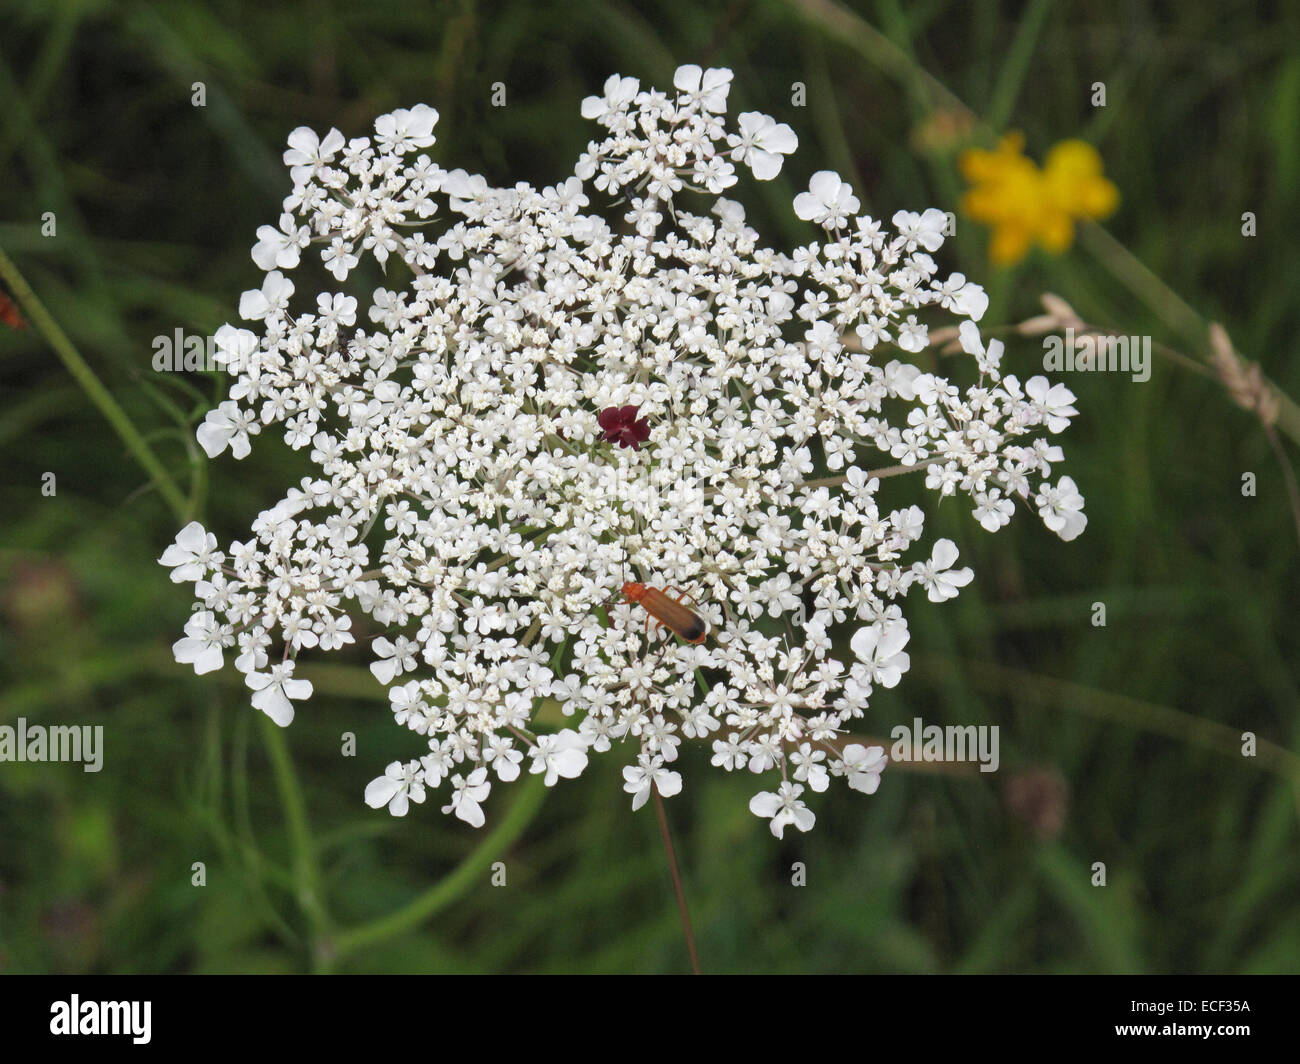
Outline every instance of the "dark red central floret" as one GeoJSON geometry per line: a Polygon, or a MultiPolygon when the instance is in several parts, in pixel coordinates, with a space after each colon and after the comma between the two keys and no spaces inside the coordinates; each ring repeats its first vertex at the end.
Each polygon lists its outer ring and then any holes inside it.
{"type": "Polygon", "coordinates": [[[631,447],[639,451],[639,444],[649,439],[650,427],[647,418],[637,418],[638,405],[627,405],[622,407],[610,407],[602,410],[598,416],[598,422],[604,434],[603,439],[607,442],[617,442],[620,447],[631,447]]]}

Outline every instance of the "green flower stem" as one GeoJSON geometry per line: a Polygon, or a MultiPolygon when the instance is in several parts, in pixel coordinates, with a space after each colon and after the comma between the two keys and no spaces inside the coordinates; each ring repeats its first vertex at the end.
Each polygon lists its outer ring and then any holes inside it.
{"type": "MultiPolygon", "coordinates": [[[[935,683],[959,672],[973,688],[1077,712],[1182,742],[1248,765],[1250,760],[1241,757],[1241,730],[1170,707],[989,662],[959,661],[946,657],[927,654],[913,656],[913,671],[935,683]]],[[[1300,755],[1266,739],[1257,739],[1255,762],[1260,767],[1300,785],[1300,755]]]]}
{"type": "Polygon", "coordinates": [[[323,895],[317,849],[308,821],[304,799],[283,730],[263,714],[259,715],[283,810],[291,848],[297,902],[311,926],[312,966],[315,972],[327,972],[332,968],[335,952],[330,940],[332,926],[323,895]]]}
{"type": "Polygon", "coordinates": [[[1156,274],[1100,225],[1092,221],[1083,221],[1078,228],[1080,242],[1119,279],[1160,317],[1188,339],[1200,344],[1205,342],[1206,324],[1203,318],[1180,297],[1156,274]]]}
{"type": "Polygon", "coordinates": [[[675,850],[662,799],[656,784],[652,781],[650,788],[668,864],[692,973],[696,975],[702,974],[696,941],[675,850]]]}
{"type": "Polygon", "coordinates": [[[989,129],[953,92],[916,62],[910,55],[859,15],[836,0],[788,0],[789,5],[808,21],[817,25],[829,36],[842,42],[857,51],[871,63],[900,81],[917,104],[925,109],[940,108],[964,114],[975,120],[982,131],[989,129]]]}
{"type": "Polygon", "coordinates": [[[74,345],[46,309],[11,259],[0,248],[0,273],[33,326],[41,333],[76,381],[108,421],[134,457],[149,475],[154,485],[179,521],[185,521],[189,515],[189,507],[184,494],[121,407],[79,353],[74,345]]]}
{"type": "Polygon", "coordinates": [[[336,956],[342,958],[365,947],[414,929],[460,897],[479,881],[484,873],[524,831],[539,809],[545,794],[542,774],[531,776],[517,787],[518,794],[506,815],[483,839],[477,847],[451,872],[404,906],[385,916],[339,933],[333,943],[336,956]]]}
{"type": "MultiPolygon", "coordinates": [[[[1080,241],[1115,276],[1122,281],[1160,317],[1191,340],[1196,347],[1203,347],[1206,341],[1208,323],[1158,276],[1106,230],[1095,222],[1086,222],[1079,227],[1080,241]]],[[[1300,406],[1271,381],[1265,381],[1278,407],[1277,427],[1294,442],[1300,443],[1300,406]]],[[[1166,355],[1171,355],[1186,368],[1202,373],[1208,373],[1206,365],[1161,345],[1166,355]]]]}
{"type": "MultiPolygon", "coordinates": [[[[939,456],[909,464],[902,464],[865,471],[865,479],[880,479],[904,474],[926,469],[945,460],[939,456]]],[[[837,475],[806,481],[796,486],[804,488],[831,487],[840,486],[847,482],[847,475],[837,475]]]]}
{"type": "Polygon", "coordinates": [[[1273,425],[1264,422],[1263,427],[1268,441],[1281,468],[1296,530],[1298,542],[1300,542],[1300,488],[1294,471],[1273,425]]]}

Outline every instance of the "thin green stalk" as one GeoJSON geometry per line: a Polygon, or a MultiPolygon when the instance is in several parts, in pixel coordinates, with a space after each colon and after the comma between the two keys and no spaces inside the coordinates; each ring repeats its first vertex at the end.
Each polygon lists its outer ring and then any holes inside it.
{"type": "Polygon", "coordinates": [[[486,871],[524,831],[539,809],[546,792],[541,774],[530,777],[519,786],[517,797],[505,816],[455,869],[404,906],[382,917],[339,933],[333,943],[336,956],[342,958],[377,942],[412,930],[456,900],[478,882],[486,871]]]}
{"type": "MultiPolygon", "coordinates": [[[[1248,766],[1251,759],[1242,757],[1242,730],[1170,707],[989,662],[967,661],[959,662],[935,654],[913,657],[918,674],[935,681],[959,670],[973,687],[1074,711],[1196,746],[1248,766]]],[[[1300,784],[1300,756],[1269,740],[1257,738],[1254,762],[1266,770],[1300,784]]]]}
{"type": "Polygon", "coordinates": [[[1081,243],[1118,278],[1122,281],[1162,319],[1189,339],[1198,344],[1204,343],[1207,322],[1164,281],[1103,227],[1093,221],[1084,221],[1078,228],[1081,243]]]}
{"type": "Polygon", "coordinates": [[[33,326],[42,334],[79,385],[113,427],[130,452],[149,475],[154,485],[179,521],[186,521],[189,511],[185,496],[125,412],[112,396],[35,294],[20,271],[4,251],[0,248],[0,273],[33,326]]]}
{"type": "Polygon", "coordinates": [[[1263,428],[1270,446],[1281,468],[1298,540],[1300,543],[1300,486],[1297,482],[1295,472],[1272,424],[1264,423],[1263,428]]]}
{"type": "MultiPolygon", "coordinates": [[[[901,475],[926,469],[931,466],[946,460],[937,456],[910,464],[902,464],[865,471],[865,479],[878,479],[901,475]]],[[[806,481],[797,486],[808,488],[839,486],[847,482],[847,475],[835,475],[806,481]]]]}
{"type": "Polygon", "coordinates": [[[941,82],[918,64],[901,48],[864,19],[836,0],[789,0],[790,5],[829,34],[856,49],[870,62],[898,79],[922,107],[941,107],[976,117],[964,103],[941,82]]]}
{"type": "Polygon", "coordinates": [[[696,975],[702,974],[694,932],[675,850],[662,799],[656,784],[652,780],[651,793],[662,840],[664,844],[671,879],[692,973],[696,975]]]}
{"type": "Polygon", "coordinates": [[[1019,27],[1009,50],[1000,65],[1000,73],[988,106],[988,122],[995,128],[1001,128],[1010,118],[1017,98],[1023,85],[1039,35],[1052,5],[1052,0],[1034,0],[1019,19],[1019,27]]]}
{"type": "Polygon", "coordinates": [[[332,928],[323,893],[316,844],[311,832],[301,788],[282,729],[264,715],[259,715],[283,810],[291,848],[297,900],[311,927],[312,955],[311,961],[314,972],[331,971],[336,954],[330,940],[332,928]]]}

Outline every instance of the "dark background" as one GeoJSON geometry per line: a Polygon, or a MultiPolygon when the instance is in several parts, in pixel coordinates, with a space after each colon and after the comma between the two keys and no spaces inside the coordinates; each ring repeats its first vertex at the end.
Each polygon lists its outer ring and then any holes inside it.
{"type": "MultiPolygon", "coordinates": [[[[776,244],[809,239],[787,204],[816,168],[837,168],[875,215],[960,203],[959,149],[1019,129],[1033,158],[1068,136],[1095,143],[1122,196],[1117,214],[1063,255],[996,270],[986,259],[987,230],[965,220],[940,258],[990,289],[990,326],[1029,318],[1043,290],[1061,293],[1086,318],[1204,356],[1204,320],[1218,320],[1285,393],[1299,394],[1300,273],[1294,266],[1300,175],[1300,15],[1295,4],[850,4],[803,0],[729,3],[108,3],[0,1],[0,243],[224,545],[299,476],[298,460],[267,434],[244,463],[196,458],[192,428],[226,388],[216,376],[155,374],[149,367],[154,336],[215,331],[260,278],[248,255],[257,226],[275,222],[290,182],[278,159],[295,125],[362,136],[379,113],[425,101],[441,112],[435,158],[503,184],[562,180],[594,130],[577,109],[615,71],[667,89],[679,62],[732,66],[731,113],[759,109],[793,125],[802,143],[776,182],[733,190],[776,244]],[[967,139],[935,136],[963,114],[931,76],[985,120],[967,139]],[[1092,82],[1107,82],[1108,107],[1089,106],[1092,82]],[[56,212],[57,237],[39,235],[41,212],[56,212]],[[1241,236],[1241,212],[1257,213],[1258,236],[1241,236]],[[794,81],[807,84],[807,107],[790,106],[794,81]],[[207,107],[190,106],[193,82],[206,83],[207,107]],[[489,106],[496,81],[507,85],[508,107],[489,106]]],[[[1160,361],[1146,384],[1107,374],[1069,376],[1081,414],[1063,440],[1069,472],[1087,497],[1088,531],[1067,545],[1029,519],[988,537],[961,506],[924,505],[978,575],[953,604],[911,603],[913,669],[863,725],[881,736],[899,721],[1001,725],[1002,770],[986,776],[889,769],[871,799],[837,788],[815,800],[816,830],[777,842],[746,808],[753,780],[724,777],[698,748],[682,755],[686,791],[669,804],[706,971],[889,972],[1273,972],[1300,968],[1300,771],[1297,767],[1297,541],[1279,464],[1260,427],[1212,378],[1160,361]],[[1259,757],[1240,757],[1241,732],[1259,735],[1259,757]],[[1242,472],[1258,475],[1258,496],[1241,496],[1242,472]],[[808,886],[790,886],[793,862],[806,862],[808,886]],[[1093,862],[1106,862],[1108,886],[1090,885],[1093,862]],[[1107,627],[1089,624],[1095,601],[1108,606],[1107,627]]],[[[170,658],[191,600],[155,561],[180,524],[38,329],[0,330],[0,722],[105,724],[106,766],[0,764],[0,971],[682,971],[686,958],[651,808],[632,814],[614,756],[515,814],[508,846],[437,812],[440,794],[399,822],[362,804],[364,783],[411,747],[357,653],[311,672],[319,692],[286,733],[270,736],[232,670],[199,679],[170,658]],[[487,862],[506,860],[508,887],[488,887],[487,862]],[[338,756],[343,731],[358,735],[358,757],[338,756]],[[207,863],[207,887],[190,886],[192,862],[207,863]],[[57,473],[57,496],[41,497],[44,472],[57,473]]],[[[1009,340],[1003,368],[1027,378],[1042,359],[1037,339],[1009,340]]],[[[508,821],[516,790],[497,787],[487,828],[508,821]]]]}

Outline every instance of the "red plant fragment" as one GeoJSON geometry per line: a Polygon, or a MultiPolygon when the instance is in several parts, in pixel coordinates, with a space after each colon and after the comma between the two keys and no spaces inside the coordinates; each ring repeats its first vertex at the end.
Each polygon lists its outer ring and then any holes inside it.
{"type": "Polygon", "coordinates": [[[0,291],[0,323],[15,329],[22,329],[27,327],[27,322],[20,312],[16,304],[8,297],[0,291]]]}
{"type": "Polygon", "coordinates": [[[638,408],[635,404],[621,407],[611,407],[601,411],[598,417],[598,422],[604,434],[603,439],[607,442],[617,442],[620,447],[631,447],[635,450],[639,450],[639,444],[648,440],[650,433],[648,418],[637,418],[638,408]]]}

